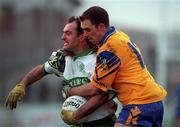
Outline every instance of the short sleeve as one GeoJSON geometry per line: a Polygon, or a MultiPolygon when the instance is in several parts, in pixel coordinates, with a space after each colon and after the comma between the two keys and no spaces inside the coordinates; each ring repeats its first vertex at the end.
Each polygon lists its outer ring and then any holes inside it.
{"type": "Polygon", "coordinates": [[[63,72],[64,72],[65,64],[65,55],[59,50],[57,51],[52,53],[50,57],[47,62],[45,62],[43,67],[44,67],[45,72],[49,74],[54,74],[58,76],[62,76],[63,72]]]}
{"type": "Polygon", "coordinates": [[[104,91],[107,91],[111,86],[116,76],[116,74],[119,68],[121,63],[120,59],[117,55],[112,52],[108,51],[104,51],[100,52],[97,56],[97,58],[95,70],[93,78],[93,81],[92,81],[94,85],[104,91]]]}

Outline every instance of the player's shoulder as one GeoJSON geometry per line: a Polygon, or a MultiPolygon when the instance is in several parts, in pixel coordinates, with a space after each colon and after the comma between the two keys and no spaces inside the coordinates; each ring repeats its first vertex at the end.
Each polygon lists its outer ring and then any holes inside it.
{"type": "Polygon", "coordinates": [[[116,33],[111,36],[108,40],[109,43],[113,45],[123,45],[129,42],[130,40],[129,36],[124,33],[120,31],[117,31],[116,33]]]}
{"type": "Polygon", "coordinates": [[[60,49],[57,50],[52,52],[51,55],[52,56],[56,56],[60,53],[60,49]]]}
{"type": "Polygon", "coordinates": [[[53,51],[51,55],[54,56],[58,56],[56,57],[64,55],[65,56],[71,56],[75,55],[71,52],[66,50],[61,49],[57,49],[59,50],[53,51]]]}
{"type": "Polygon", "coordinates": [[[112,36],[108,38],[106,44],[105,48],[102,48],[103,51],[103,49],[117,52],[120,52],[120,50],[125,50],[128,46],[128,42],[130,42],[130,39],[125,33],[121,32],[116,32],[116,33],[112,35],[112,36]]]}
{"type": "Polygon", "coordinates": [[[112,58],[112,54],[119,56],[125,55],[124,56],[128,55],[127,54],[128,48],[128,42],[130,42],[130,38],[124,33],[120,31],[118,31],[115,33],[107,39],[107,41],[104,46],[103,46],[98,50],[98,54],[102,52],[106,51],[107,54],[107,51],[109,55],[110,53],[109,57],[110,55],[112,58]]]}

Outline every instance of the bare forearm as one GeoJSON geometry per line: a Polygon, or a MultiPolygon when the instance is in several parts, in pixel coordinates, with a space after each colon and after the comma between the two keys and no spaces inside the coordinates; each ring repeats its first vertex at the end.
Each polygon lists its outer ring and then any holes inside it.
{"type": "Polygon", "coordinates": [[[45,74],[43,67],[43,65],[39,65],[35,67],[27,73],[24,77],[20,82],[22,84],[26,87],[37,81],[42,78],[45,74]]]}
{"type": "Polygon", "coordinates": [[[96,96],[95,96],[91,98],[82,106],[75,112],[75,119],[78,120],[82,119],[83,118],[90,114],[99,108],[100,106],[108,101],[108,96],[106,95],[98,95],[96,96]]]}
{"type": "Polygon", "coordinates": [[[85,96],[94,96],[99,94],[100,93],[100,89],[96,88],[95,86],[90,83],[92,82],[85,84],[78,87],[74,87],[70,89],[70,93],[69,91],[70,96],[74,95],[85,96]]]}

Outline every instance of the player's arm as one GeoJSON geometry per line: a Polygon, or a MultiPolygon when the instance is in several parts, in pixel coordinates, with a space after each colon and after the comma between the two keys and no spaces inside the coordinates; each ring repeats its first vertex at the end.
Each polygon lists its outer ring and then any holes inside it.
{"type": "Polygon", "coordinates": [[[71,87],[68,85],[64,86],[62,90],[62,94],[64,98],[66,98],[70,96],[75,95],[83,96],[85,97],[98,95],[103,92],[103,91],[92,84],[92,82],[76,87],[71,87]]]}
{"type": "Polygon", "coordinates": [[[25,95],[25,91],[26,87],[32,84],[40,79],[47,74],[46,73],[44,70],[43,65],[37,65],[37,66],[30,70],[16,86],[15,84],[15,87],[11,90],[6,99],[6,103],[5,101],[6,106],[10,108],[12,111],[15,107],[16,109],[17,101],[21,101],[24,97],[25,95]]]}
{"type": "Polygon", "coordinates": [[[19,84],[21,84],[25,87],[26,87],[32,84],[40,79],[46,75],[46,73],[43,67],[43,65],[39,65],[35,67],[27,73],[23,79],[21,80],[19,84]]]}
{"type": "Polygon", "coordinates": [[[46,63],[42,65],[39,65],[35,67],[27,73],[24,77],[10,92],[6,99],[6,103],[5,101],[6,106],[10,108],[12,111],[15,107],[16,109],[17,101],[21,101],[25,95],[25,88],[30,85],[37,81],[43,77],[47,74],[54,74],[58,76],[60,76],[62,72],[59,72],[64,70],[65,62],[65,56],[63,52],[59,50],[57,51],[52,53],[52,54],[46,63]]]}
{"type": "Polygon", "coordinates": [[[98,96],[94,96],[89,99],[85,104],[81,106],[78,110],[74,112],[74,118],[78,121],[83,118],[90,114],[99,108],[100,106],[108,101],[108,96],[106,95],[96,95],[98,96]]]}
{"type": "Polygon", "coordinates": [[[103,95],[98,95],[93,97],[92,97],[83,105],[78,109],[75,111],[66,110],[62,110],[60,114],[61,116],[61,117],[65,123],[70,124],[76,124],[80,122],[80,120],[93,112],[99,108],[103,103],[107,102],[108,98],[107,100],[108,97],[103,95]]]}
{"type": "Polygon", "coordinates": [[[91,82],[81,86],[72,88],[64,87],[64,88],[62,92],[66,93],[64,95],[70,96],[74,95],[87,96],[92,96],[97,95],[104,91],[105,92],[109,90],[110,89],[113,82],[115,78],[119,68],[120,68],[121,62],[120,58],[115,54],[113,52],[107,51],[103,51],[99,53],[97,57],[97,61],[93,77],[93,79],[91,82]]]}
{"type": "MultiPolygon", "coordinates": [[[[75,110],[74,117],[77,120],[79,120],[85,117],[95,111],[101,106],[109,101],[113,100],[116,96],[117,93],[116,92],[114,89],[110,89],[106,92],[101,92],[99,95],[93,96],[83,105],[76,111],[75,110]]],[[[114,101],[114,103],[112,103],[112,108],[116,110],[117,109],[117,105],[114,101]]]]}
{"type": "Polygon", "coordinates": [[[91,81],[90,83],[84,84],[86,85],[82,85],[79,87],[75,87],[70,89],[70,97],[72,95],[87,96],[92,96],[99,95],[102,91],[93,85],[91,81]]]}
{"type": "MultiPolygon", "coordinates": [[[[115,91],[111,92],[109,90],[109,92],[99,95],[91,97],[88,101],[77,110],[75,111],[66,110],[62,110],[61,114],[61,118],[64,119],[62,120],[68,124],[75,124],[81,122],[82,122],[83,118],[97,110],[100,106],[108,102],[108,101],[113,99],[116,95],[115,91]]],[[[117,107],[117,104],[114,102],[112,102],[111,105],[113,110],[115,109],[116,111],[117,107]]]]}

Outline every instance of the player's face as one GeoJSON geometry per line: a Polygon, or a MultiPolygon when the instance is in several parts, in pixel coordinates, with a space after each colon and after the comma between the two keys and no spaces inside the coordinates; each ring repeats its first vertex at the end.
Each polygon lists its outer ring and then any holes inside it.
{"type": "Polygon", "coordinates": [[[80,38],[78,34],[77,33],[77,29],[76,31],[77,25],[75,21],[74,22],[66,24],[63,30],[63,34],[62,34],[61,38],[63,41],[63,49],[66,50],[70,51],[74,53],[77,52],[77,48],[79,44],[79,38],[80,38]]]}
{"type": "Polygon", "coordinates": [[[102,37],[104,36],[100,25],[97,27],[90,22],[90,20],[89,20],[85,19],[87,20],[81,21],[81,28],[82,28],[84,32],[84,36],[88,38],[92,43],[98,46],[100,41],[101,41],[102,37]]]}

